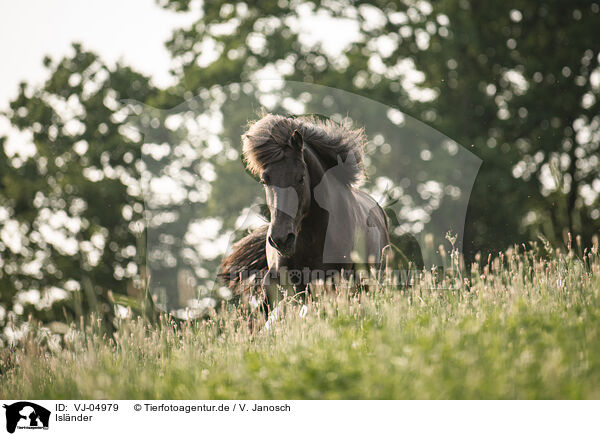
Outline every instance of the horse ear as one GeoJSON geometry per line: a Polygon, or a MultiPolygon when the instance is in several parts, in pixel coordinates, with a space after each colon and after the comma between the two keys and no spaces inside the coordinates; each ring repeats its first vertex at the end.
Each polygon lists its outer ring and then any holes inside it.
{"type": "Polygon", "coordinates": [[[294,131],[291,136],[290,143],[291,147],[302,153],[304,145],[304,144],[302,136],[298,130],[294,130],[294,131]]]}

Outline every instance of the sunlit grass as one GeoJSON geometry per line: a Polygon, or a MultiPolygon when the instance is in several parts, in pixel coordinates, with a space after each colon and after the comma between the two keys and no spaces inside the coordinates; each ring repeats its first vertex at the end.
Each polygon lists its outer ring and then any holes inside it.
{"type": "Polygon", "coordinates": [[[10,352],[3,351],[4,367],[0,380],[0,398],[192,398],[201,399],[254,398],[294,399],[421,398],[600,398],[600,262],[597,243],[593,251],[563,254],[541,249],[519,254],[515,248],[476,268],[453,289],[431,290],[426,283],[402,290],[385,288],[358,293],[343,288],[338,294],[318,292],[303,318],[298,304],[288,304],[284,314],[268,329],[250,330],[246,311],[231,306],[204,322],[176,324],[166,318],[154,327],[141,320],[123,320],[111,338],[94,325],[68,332],[60,347],[48,347],[34,330],[10,352]]]}

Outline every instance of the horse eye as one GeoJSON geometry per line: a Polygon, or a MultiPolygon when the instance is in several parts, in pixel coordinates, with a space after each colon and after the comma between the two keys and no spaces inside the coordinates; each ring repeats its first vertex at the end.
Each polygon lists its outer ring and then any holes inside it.
{"type": "Polygon", "coordinates": [[[300,178],[298,183],[301,185],[305,183],[305,176],[304,175],[300,177],[302,178],[300,178]]]}

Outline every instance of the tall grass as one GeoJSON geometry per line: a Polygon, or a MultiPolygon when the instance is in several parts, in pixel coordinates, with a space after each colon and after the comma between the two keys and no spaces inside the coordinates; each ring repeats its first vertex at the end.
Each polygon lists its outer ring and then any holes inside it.
{"type": "Polygon", "coordinates": [[[177,323],[165,316],[154,326],[140,319],[121,320],[114,335],[109,338],[97,323],[82,329],[73,326],[59,345],[43,342],[35,328],[11,351],[4,350],[4,369],[0,379],[0,398],[69,398],[134,399],[138,398],[207,399],[254,398],[276,399],[465,398],[600,398],[600,260],[597,242],[592,250],[562,253],[543,247],[520,253],[518,247],[484,261],[451,285],[444,283],[432,290],[430,275],[418,285],[400,290],[387,287],[354,293],[348,285],[331,294],[318,287],[305,315],[297,304],[286,302],[284,313],[269,329],[249,327],[247,309],[228,306],[205,321],[177,323]]]}

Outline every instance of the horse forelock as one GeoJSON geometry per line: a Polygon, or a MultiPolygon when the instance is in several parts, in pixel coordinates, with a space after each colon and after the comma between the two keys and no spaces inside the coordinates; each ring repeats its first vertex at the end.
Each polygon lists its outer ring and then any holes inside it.
{"type": "Polygon", "coordinates": [[[290,118],[279,115],[267,114],[260,119],[250,124],[248,131],[242,136],[244,160],[248,169],[254,174],[258,175],[268,164],[279,161],[283,158],[291,137],[295,130],[299,131],[303,138],[305,144],[310,147],[323,163],[326,169],[332,168],[339,164],[340,160],[345,163],[339,172],[342,183],[349,185],[354,185],[360,182],[364,177],[364,169],[363,165],[365,136],[362,129],[352,129],[345,125],[341,125],[330,121],[322,121],[312,117],[290,118]]]}
{"type": "Polygon", "coordinates": [[[289,132],[289,128],[284,125],[289,123],[286,118],[279,116],[268,115],[251,124],[247,132],[242,136],[244,160],[248,169],[254,174],[258,175],[268,164],[281,160],[284,155],[284,146],[281,144],[287,144],[292,132],[289,132]]]}

